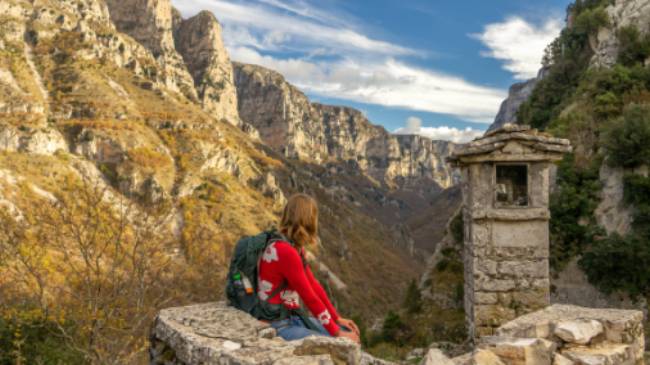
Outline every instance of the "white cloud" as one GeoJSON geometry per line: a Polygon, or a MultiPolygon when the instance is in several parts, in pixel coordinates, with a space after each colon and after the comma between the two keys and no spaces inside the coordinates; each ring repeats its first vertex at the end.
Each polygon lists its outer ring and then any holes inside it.
{"type": "Polygon", "coordinates": [[[540,68],[544,50],[561,32],[563,25],[559,19],[553,18],[546,20],[543,24],[538,26],[530,23],[520,17],[510,17],[503,22],[488,24],[482,33],[472,35],[488,47],[489,51],[483,52],[482,55],[504,61],[503,69],[513,73],[517,79],[523,80],[535,77],[540,68]]]}
{"type": "Polygon", "coordinates": [[[352,52],[366,52],[374,54],[397,55],[410,55],[419,54],[419,51],[387,42],[373,39],[350,28],[339,24],[332,26],[312,19],[322,13],[307,13],[289,6],[293,11],[289,14],[275,10],[279,5],[286,10],[287,6],[283,1],[259,1],[256,6],[252,1],[246,2],[218,0],[172,0],[173,4],[181,11],[184,16],[191,16],[204,9],[211,10],[225,26],[225,38],[228,39],[233,27],[245,27],[256,33],[258,37],[264,38],[267,33],[271,32],[295,39],[305,47],[317,45],[325,45],[329,48],[352,52]],[[270,4],[275,7],[266,6],[270,4]]]}
{"type": "Polygon", "coordinates": [[[408,117],[404,129],[405,132],[418,133],[420,132],[421,128],[422,121],[420,118],[416,117],[408,117]]]}
{"type": "Polygon", "coordinates": [[[358,29],[363,26],[362,21],[352,21],[348,15],[321,9],[314,0],[172,0],[186,18],[205,8],[212,11],[223,25],[225,43],[233,60],[246,63],[258,64],[280,72],[293,84],[312,95],[393,107],[446,114],[481,123],[491,123],[502,101],[508,95],[504,90],[477,85],[460,77],[429,69],[415,67],[399,59],[405,56],[424,55],[421,51],[368,36],[358,29]]]}
{"type": "Polygon", "coordinates": [[[392,133],[397,134],[412,134],[421,135],[436,140],[445,140],[457,143],[465,143],[470,141],[483,135],[485,131],[475,129],[468,127],[464,129],[460,129],[446,126],[436,127],[422,127],[422,119],[415,117],[409,117],[406,122],[405,127],[399,128],[392,133]]]}
{"type": "Polygon", "coordinates": [[[311,61],[297,58],[279,59],[266,55],[262,55],[252,48],[241,47],[230,50],[232,58],[242,62],[258,64],[280,72],[291,82],[303,90],[323,96],[381,105],[452,115],[469,120],[482,123],[491,123],[507,93],[502,90],[474,85],[461,78],[437,72],[413,67],[392,58],[368,60],[353,59],[349,58],[335,61],[311,61]]]}

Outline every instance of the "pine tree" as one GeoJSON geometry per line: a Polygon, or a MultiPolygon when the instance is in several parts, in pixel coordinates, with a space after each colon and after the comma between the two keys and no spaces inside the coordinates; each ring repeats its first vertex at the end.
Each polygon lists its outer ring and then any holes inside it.
{"type": "Polygon", "coordinates": [[[408,313],[412,314],[420,312],[422,308],[422,298],[421,293],[417,285],[415,280],[413,279],[408,286],[405,298],[403,305],[406,309],[408,313]]]}

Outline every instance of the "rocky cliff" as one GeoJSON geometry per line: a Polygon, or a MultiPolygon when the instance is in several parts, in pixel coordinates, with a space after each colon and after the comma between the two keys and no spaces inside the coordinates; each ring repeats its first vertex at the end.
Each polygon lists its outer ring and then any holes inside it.
{"type": "Polygon", "coordinates": [[[509,89],[508,97],[502,102],[498,113],[493,122],[488,129],[488,131],[496,130],[507,123],[515,123],[517,119],[517,112],[522,103],[528,99],[532,92],[540,77],[539,75],[538,77],[522,82],[513,84],[509,89]]]}
{"type": "Polygon", "coordinates": [[[160,65],[160,78],[168,89],[180,92],[190,99],[196,99],[196,91],[191,77],[180,55],[176,50],[173,35],[173,15],[171,3],[167,1],[139,0],[106,0],[110,14],[111,20],[119,32],[127,34],[150,51],[152,55],[160,65]]]}
{"type": "Polygon", "coordinates": [[[180,21],[174,31],[174,36],[176,47],[183,58],[194,80],[200,101],[204,109],[210,113],[225,119],[234,124],[239,124],[239,116],[237,108],[237,94],[235,88],[231,63],[227,52],[223,43],[221,26],[213,14],[207,11],[203,11],[189,19],[180,21]]]}
{"type": "Polygon", "coordinates": [[[597,34],[590,38],[590,45],[594,53],[591,62],[592,66],[599,67],[610,67],[616,64],[620,46],[620,40],[618,36],[619,30],[630,25],[634,26],[642,33],[647,33],[650,29],[650,2],[643,0],[617,0],[605,8],[608,18],[608,26],[599,28],[597,34]]]}
{"type": "Polygon", "coordinates": [[[454,143],[435,141],[419,136],[394,136],[381,127],[374,125],[359,111],[352,108],[311,103],[305,94],[286,81],[282,75],[260,66],[236,63],[234,67],[239,103],[239,110],[241,118],[259,130],[262,140],[285,156],[318,163],[336,161],[355,162],[361,171],[382,184],[394,188],[418,181],[426,181],[437,184],[442,188],[450,187],[454,182],[453,172],[444,162],[444,158],[454,149],[454,143]]]}

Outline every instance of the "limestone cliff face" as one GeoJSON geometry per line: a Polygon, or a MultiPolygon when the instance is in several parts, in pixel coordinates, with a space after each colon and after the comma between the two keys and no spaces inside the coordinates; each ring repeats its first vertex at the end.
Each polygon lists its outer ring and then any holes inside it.
{"type": "Polygon", "coordinates": [[[189,71],[193,78],[200,102],[205,110],[227,120],[231,123],[237,125],[239,124],[239,117],[237,107],[237,96],[234,83],[232,66],[227,52],[223,43],[221,26],[213,14],[207,11],[203,11],[193,17],[186,20],[176,18],[174,36],[176,48],[183,58],[189,71]]]}
{"type": "Polygon", "coordinates": [[[517,112],[522,103],[524,103],[532,93],[540,78],[538,77],[522,82],[513,84],[510,88],[508,96],[502,103],[493,123],[489,128],[488,131],[496,130],[507,123],[515,123],[517,118],[517,112]]]}
{"type": "Polygon", "coordinates": [[[290,84],[278,73],[259,66],[235,63],[235,81],[238,93],[240,117],[257,128],[263,141],[286,156],[319,163],[329,161],[354,161],[367,176],[393,187],[400,186],[423,179],[433,181],[445,189],[453,184],[453,174],[444,162],[444,158],[453,148],[453,143],[436,141],[418,136],[394,136],[379,126],[374,125],[359,111],[353,108],[312,103],[302,92],[290,84]]]}
{"type": "Polygon", "coordinates": [[[119,32],[126,33],[149,50],[160,65],[162,73],[161,77],[167,88],[179,92],[192,99],[196,98],[196,92],[192,78],[187,70],[182,58],[175,48],[173,33],[174,14],[170,0],[106,0],[112,21],[119,32]]]}
{"type": "Polygon", "coordinates": [[[318,163],[327,157],[327,142],[324,137],[324,125],[312,117],[313,110],[309,99],[299,90],[285,81],[284,77],[278,73],[258,66],[238,63],[233,63],[239,104],[239,114],[242,120],[252,124],[259,130],[261,139],[269,146],[287,156],[296,157],[300,159],[311,159],[318,163]]]}
{"type": "Polygon", "coordinates": [[[606,8],[610,25],[600,29],[596,37],[590,38],[590,44],[594,53],[591,64],[597,67],[611,67],[616,63],[620,43],[617,36],[617,30],[623,27],[631,25],[635,26],[643,33],[650,31],[650,2],[646,0],[617,0],[606,8]]]}

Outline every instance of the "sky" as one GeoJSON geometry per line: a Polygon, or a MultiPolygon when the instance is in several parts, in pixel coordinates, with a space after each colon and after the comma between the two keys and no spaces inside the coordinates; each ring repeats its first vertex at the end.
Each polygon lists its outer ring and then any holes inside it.
{"type": "Polygon", "coordinates": [[[350,106],[361,110],[373,123],[383,125],[389,132],[422,134],[432,138],[464,142],[481,135],[493,120],[511,84],[534,77],[540,67],[544,49],[559,33],[564,25],[566,8],[570,0],[239,0],[171,0],[187,19],[202,10],[212,11],[222,24],[224,41],[232,60],[261,65],[278,71],[316,102],[350,106]]]}

